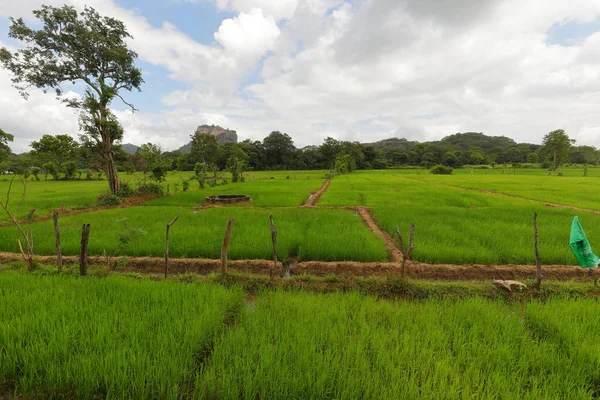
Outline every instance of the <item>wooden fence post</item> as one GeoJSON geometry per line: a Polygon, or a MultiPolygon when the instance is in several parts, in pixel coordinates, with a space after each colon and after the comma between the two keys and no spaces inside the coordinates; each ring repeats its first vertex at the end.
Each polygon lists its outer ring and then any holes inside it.
{"type": "Polygon", "coordinates": [[[411,255],[414,249],[414,234],[415,224],[411,223],[410,227],[408,248],[404,248],[403,238],[400,230],[397,225],[396,231],[398,236],[400,250],[402,254],[401,273],[401,277],[404,278],[406,273],[406,264],[408,260],[410,260],[411,255]]]}
{"type": "Polygon", "coordinates": [[[277,232],[275,229],[273,215],[270,215],[269,218],[270,222],[271,238],[272,239],[273,255],[274,265],[272,269],[270,275],[272,279],[273,273],[277,267],[277,248],[276,246],[277,232]]]}
{"type": "Polygon", "coordinates": [[[534,247],[536,263],[536,286],[539,291],[541,284],[542,278],[541,265],[541,261],[539,252],[538,241],[537,213],[538,212],[534,212],[533,217],[534,242],[534,247]]]}
{"type": "Polygon", "coordinates": [[[225,275],[227,272],[227,254],[232,228],[234,222],[234,218],[229,217],[222,245],[221,252],[221,272],[225,275]]]}
{"type": "Polygon", "coordinates": [[[169,234],[171,226],[178,220],[179,216],[176,216],[170,223],[166,225],[166,232],[165,253],[165,258],[164,273],[164,277],[166,280],[169,270],[168,264],[169,256],[169,234]]]}
{"type": "Polygon", "coordinates": [[[87,274],[88,264],[88,254],[87,256],[89,238],[90,228],[90,224],[83,224],[82,229],[82,234],[80,252],[80,273],[83,277],[87,274]]]}
{"type": "Polygon", "coordinates": [[[62,259],[62,251],[61,246],[59,226],[58,221],[59,215],[58,211],[54,211],[53,216],[55,235],[55,241],[57,256],[56,264],[57,266],[59,271],[61,271],[63,266],[62,259]]]}

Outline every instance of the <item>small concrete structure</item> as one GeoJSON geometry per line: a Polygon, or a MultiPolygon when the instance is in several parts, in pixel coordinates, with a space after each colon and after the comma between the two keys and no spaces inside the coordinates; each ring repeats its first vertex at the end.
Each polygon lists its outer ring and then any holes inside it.
{"type": "Polygon", "coordinates": [[[229,195],[215,195],[206,197],[206,202],[212,204],[231,204],[239,202],[245,202],[251,200],[249,196],[240,194],[231,194],[229,195]]]}

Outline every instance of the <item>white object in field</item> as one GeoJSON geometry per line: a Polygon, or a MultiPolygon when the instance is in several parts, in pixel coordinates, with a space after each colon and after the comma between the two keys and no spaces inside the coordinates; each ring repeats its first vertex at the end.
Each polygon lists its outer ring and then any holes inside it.
{"type": "Polygon", "coordinates": [[[524,283],[512,280],[494,280],[493,283],[496,287],[510,291],[527,289],[527,287],[524,283]]]}

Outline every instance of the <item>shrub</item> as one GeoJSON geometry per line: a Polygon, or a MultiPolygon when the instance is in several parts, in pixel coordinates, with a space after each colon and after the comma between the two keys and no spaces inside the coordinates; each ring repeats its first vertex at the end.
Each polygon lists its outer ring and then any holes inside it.
{"type": "Polygon", "coordinates": [[[452,174],[453,170],[451,167],[449,167],[441,165],[437,165],[432,168],[430,172],[433,174],[446,174],[448,175],[452,174]]]}
{"type": "Polygon", "coordinates": [[[129,184],[127,183],[121,183],[120,187],[117,190],[115,194],[119,197],[123,198],[124,197],[129,197],[133,195],[133,190],[129,184]]]}
{"type": "Polygon", "coordinates": [[[183,192],[187,192],[188,188],[189,190],[190,184],[189,180],[183,180],[182,183],[182,188],[183,192]]]}
{"type": "Polygon", "coordinates": [[[122,201],[120,197],[116,195],[105,193],[103,193],[97,196],[97,205],[100,206],[108,206],[119,205],[123,202],[122,201]]]}
{"type": "Polygon", "coordinates": [[[164,192],[162,188],[159,184],[151,183],[144,183],[139,186],[135,192],[137,195],[154,194],[162,195],[164,192]]]}

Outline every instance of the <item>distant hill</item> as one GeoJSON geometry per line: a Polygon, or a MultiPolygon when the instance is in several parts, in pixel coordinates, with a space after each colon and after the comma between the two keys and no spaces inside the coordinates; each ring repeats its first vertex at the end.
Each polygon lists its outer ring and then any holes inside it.
{"type": "Polygon", "coordinates": [[[362,143],[363,146],[368,147],[373,147],[377,149],[381,150],[387,153],[400,152],[407,152],[412,150],[419,142],[413,141],[409,141],[404,138],[389,138],[377,142],[369,143],[362,143]]]}
{"type": "Polygon", "coordinates": [[[136,153],[139,148],[138,146],[128,143],[121,145],[121,149],[126,153],[131,155],[136,153]]]}
{"type": "Polygon", "coordinates": [[[190,142],[176,150],[177,151],[182,152],[180,153],[185,154],[190,153],[192,146],[192,142],[190,142]]]}
{"type": "MultiPolygon", "coordinates": [[[[235,130],[226,129],[219,126],[213,125],[202,125],[198,126],[194,133],[208,134],[214,136],[219,144],[230,143],[237,143],[238,138],[237,134],[235,130]]],[[[192,143],[190,142],[176,150],[184,154],[190,153],[192,147],[192,143]]]]}
{"type": "Polygon", "coordinates": [[[465,133],[458,133],[445,137],[438,142],[441,144],[448,144],[453,145],[462,150],[466,150],[472,147],[477,147],[486,150],[501,149],[505,149],[518,145],[514,140],[504,136],[488,136],[482,133],[472,132],[467,132],[465,133]]]}

